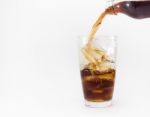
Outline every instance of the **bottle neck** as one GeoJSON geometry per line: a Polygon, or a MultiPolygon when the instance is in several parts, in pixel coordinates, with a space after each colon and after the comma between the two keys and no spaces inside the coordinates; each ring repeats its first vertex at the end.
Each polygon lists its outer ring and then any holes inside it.
{"type": "MultiPolygon", "coordinates": [[[[107,3],[107,5],[105,11],[106,12],[109,14],[113,15],[117,15],[119,11],[119,7],[121,6],[116,6],[117,0],[108,0],[107,3]]],[[[118,1],[119,1],[120,0],[118,0],[118,1]]]]}

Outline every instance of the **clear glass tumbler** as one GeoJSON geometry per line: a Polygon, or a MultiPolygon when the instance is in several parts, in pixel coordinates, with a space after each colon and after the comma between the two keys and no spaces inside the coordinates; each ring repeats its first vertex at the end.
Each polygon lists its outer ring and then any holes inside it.
{"type": "Polygon", "coordinates": [[[111,105],[112,104],[112,100],[114,88],[115,79],[116,69],[115,65],[116,59],[116,36],[99,36],[95,38],[90,45],[86,44],[88,43],[88,39],[89,38],[85,37],[80,38],[79,49],[79,54],[80,60],[79,58],[80,64],[80,69],[83,92],[85,100],[85,105],[91,107],[106,107],[111,105]]]}

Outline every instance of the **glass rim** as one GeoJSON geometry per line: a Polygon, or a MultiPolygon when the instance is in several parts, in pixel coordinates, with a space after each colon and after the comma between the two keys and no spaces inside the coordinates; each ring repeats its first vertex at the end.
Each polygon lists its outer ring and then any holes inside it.
{"type": "Polygon", "coordinates": [[[97,35],[97,37],[96,35],[94,39],[96,40],[100,40],[103,39],[115,41],[116,42],[118,38],[118,36],[114,35],[97,35]]]}
{"type": "MultiPolygon", "coordinates": [[[[118,36],[116,35],[97,35],[93,38],[95,39],[104,38],[108,39],[112,39],[117,40],[118,38],[118,36]]],[[[76,36],[81,39],[82,38],[88,38],[90,36],[84,35],[78,35],[80,36],[76,36]]]]}
{"type": "MultiPolygon", "coordinates": [[[[96,35],[93,40],[93,41],[97,41],[98,40],[99,41],[104,40],[114,42],[117,46],[118,40],[118,36],[116,35],[96,35]]],[[[82,36],[78,36],[78,43],[82,44],[81,43],[84,45],[86,44],[88,40],[88,36],[84,35],[82,36]]]]}

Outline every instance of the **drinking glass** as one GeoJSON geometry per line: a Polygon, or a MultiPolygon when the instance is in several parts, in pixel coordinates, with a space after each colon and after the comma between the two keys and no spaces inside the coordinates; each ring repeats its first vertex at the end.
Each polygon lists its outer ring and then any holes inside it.
{"type": "Polygon", "coordinates": [[[79,46],[79,55],[80,69],[82,85],[85,102],[85,105],[89,107],[106,107],[111,105],[112,104],[112,100],[114,88],[115,79],[116,69],[115,62],[116,64],[116,57],[117,37],[115,36],[96,36],[98,37],[94,38],[90,46],[87,46],[88,40],[88,38],[86,37],[80,37],[79,46]]]}

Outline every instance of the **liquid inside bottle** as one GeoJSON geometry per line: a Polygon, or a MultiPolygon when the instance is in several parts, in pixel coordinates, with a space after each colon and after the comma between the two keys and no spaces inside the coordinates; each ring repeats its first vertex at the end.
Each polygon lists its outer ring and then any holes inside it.
{"type": "Polygon", "coordinates": [[[110,7],[106,9],[107,12],[111,14],[115,13],[114,14],[122,13],[127,15],[133,18],[139,19],[148,18],[150,17],[150,1],[123,1],[125,2],[121,2],[117,3],[110,7]]]}

